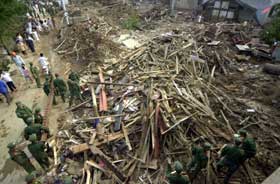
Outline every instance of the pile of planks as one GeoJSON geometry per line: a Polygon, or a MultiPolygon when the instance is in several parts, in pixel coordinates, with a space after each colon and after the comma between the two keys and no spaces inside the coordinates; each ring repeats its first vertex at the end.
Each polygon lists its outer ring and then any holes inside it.
{"type": "MultiPolygon", "coordinates": [[[[112,183],[121,183],[129,180],[134,182],[163,183],[164,167],[163,163],[167,156],[176,158],[183,153],[187,162],[187,156],[191,155],[190,148],[193,143],[201,137],[214,145],[222,140],[229,142],[234,132],[224,112],[232,112],[228,105],[232,100],[214,84],[215,65],[209,66],[207,61],[201,58],[201,50],[194,38],[184,32],[170,34],[155,38],[141,47],[118,59],[103,63],[98,70],[98,74],[91,78],[87,77],[86,82],[91,94],[87,101],[69,110],[73,112],[75,119],[68,125],[61,129],[56,137],[58,153],[63,154],[66,150],[70,151],[74,159],[84,163],[85,165],[78,178],[87,182],[95,180],[97,170],[103,172],[102,179],[106,178],[112,183]]],[[[83,73],[91,73],[90,70],[83,73]]]]}

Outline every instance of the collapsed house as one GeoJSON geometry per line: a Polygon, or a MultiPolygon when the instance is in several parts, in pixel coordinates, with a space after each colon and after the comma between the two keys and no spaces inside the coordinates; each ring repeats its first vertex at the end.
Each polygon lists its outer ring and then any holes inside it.
{"type": "Polygon", "coordinates": [[[232,21],[252,21],[257,23],[263,25],[269,22],[275,14],[275,6],[280,3],[280,0],[261,0],[263,1],[255,0],[205,0],[200,4],[203,8],[203,13],[206,20],[219,21],[229,20],[232,21]]]}

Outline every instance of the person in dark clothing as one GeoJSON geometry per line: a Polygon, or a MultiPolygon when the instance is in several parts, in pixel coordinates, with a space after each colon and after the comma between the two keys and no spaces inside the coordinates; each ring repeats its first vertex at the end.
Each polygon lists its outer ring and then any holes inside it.
{"type": "Polygon", "coordinates": [[[36,52],[35,49],[34,41],[31,35],[27,35],[26,42],[26,43],[29,48],[33,53],[36,52]]]}

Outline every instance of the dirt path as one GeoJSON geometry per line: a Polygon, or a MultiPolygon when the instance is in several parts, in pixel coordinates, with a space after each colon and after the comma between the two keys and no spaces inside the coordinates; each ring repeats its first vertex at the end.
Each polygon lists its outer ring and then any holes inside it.
{"type": "MultiPolygon", "coordinates": [[[[12,66],[12,70],[16,71],[14,76],[12,76],[19,90],[13,95],[13,103],[9,106],[5,103],[0,103],[0,151],[0,184],[9,184],[14,183],[19,184],[24,183],[24,179],[26,175],[25,171],[11,160],[9,160],[8,150],[6,146],[10,142],[22,141],[23,137],[22,136],[25,126],[24,122],[16,117],[15,111],[16,107],[15,102],[17,101],[21,101],[25,104],[30,107],[34,107],[36,104],[43,109],[44,109],[47,103],[47,99],[41,87],[40,89],[36,88],[35,82],[32,84],[27,84],[21,75],[16,70],[15,66],[12,66]]],[[[48,57],[54,72],[63,73],[65,65],[61,63],[59,58],[54,52],[51,48],[53,44],[54,38],[54,33],[50,33],[52,34],[42,36],[40,43],[37,44],[37,53],[34,55],[30,53],[25,57],[23,57],[26,63],[32,62],[38,66],[38,56],[41,51],[48,57]]],[[[65,108],[66,104],[62,104],[60,99],[58,99],[60,104],[54,107],[51,113],[50,122],[49,126],[52,132],[54,132],[57,130],[56,121],[60,111],[65,108]]],[[[43,84],[44,80],[42,77],[41,81],[43,84]]]]}

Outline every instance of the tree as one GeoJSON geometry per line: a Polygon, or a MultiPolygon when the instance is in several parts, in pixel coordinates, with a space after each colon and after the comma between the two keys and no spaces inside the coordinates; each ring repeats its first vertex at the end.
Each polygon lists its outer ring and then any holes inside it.
{"type": "Polygon", "coordinates": [[[273,12],[271,13],[275,14],[272,16],[274,17],[270,25],[266,25],[265,29],[264,30],[261,35],[264,40],[269,44],[272,44],[275,40],[280,41],[280,4],[277,5],[273,7],[273,12]]]}
{"type": "Polygon", "coordinates": [[[0,0],[0,42],[8,51],[8,48],[6,44],[8,40],[9,40],[14,37],[17,32],[21,29],[25,21],[25,16],[24,16],[27,11],[27,7],[25,3],[21,0],[0,0]]]}

